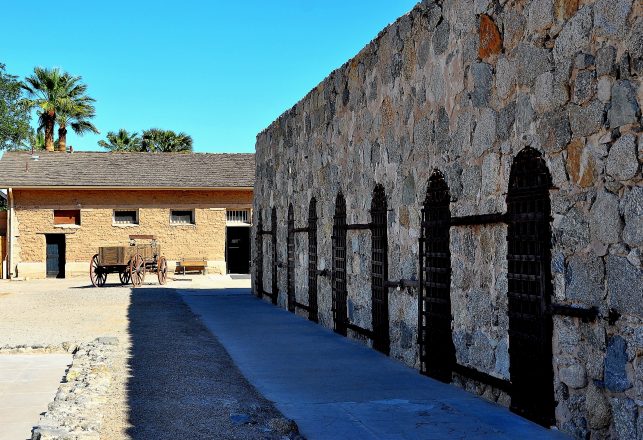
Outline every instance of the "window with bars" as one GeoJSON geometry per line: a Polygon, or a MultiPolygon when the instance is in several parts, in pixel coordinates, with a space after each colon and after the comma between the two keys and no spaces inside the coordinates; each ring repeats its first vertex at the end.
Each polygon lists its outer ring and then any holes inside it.
{"type": "Polygon", "coordinates": [[[195,219],[194,210],[171,210],[170,219],[170,223],[176,225],[188,225],[195,224],[195,219]]]}
{"type": "Polygon", "coordinates": [[[113,217],[113,223],[117,225],[139,225],[139,219],[138,210],[114,210],[113,217]]]}
{"type": "Polygon", "coordinates": [[[226,218],[227,222],[234,223],[243,223],[250,224],[251,220],[250,211],[248,210],[226,210],[226,218]]]}

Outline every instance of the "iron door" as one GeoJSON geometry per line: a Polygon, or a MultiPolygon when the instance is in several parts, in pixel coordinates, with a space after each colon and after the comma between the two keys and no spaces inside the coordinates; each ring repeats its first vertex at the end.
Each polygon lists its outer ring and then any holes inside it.
{"type": "Polygon", "coordinates": [[[375,186],[371,207],[372,229],[372,259],[371,263],[372,289],[372,323],[374,336],[373,347],[377,350],[388,355],[390,351],[389,322],[388,309],[388,269],[387,216],[387,205],[384,187],[380,184],[375,186]]]}
{"type": "Polygon", "coordinates": [[[450,196],[448,187],[443,175],[437,169],[430,178],[422,211],[422,224],[420,246],[420,263],[419,328],[419,344],[421,372],[448,384],[452,379],[452,371],[456,361],[451,327],[452,321],[450,290],[451,267],[450,250],[450,196]]]}
{"type": "Polygon", "coordinates": [[[336,201],[333,227],[332,246],[332,305],[334,328],[335,332],[346,336],[348,316],[347,309],[347,291],[346,268],[346,245],[347,241],[346,232],[346,201],[341,191],[337,196],[336,201]]]}
{"type": "Polygon", "coordinates": [[[527,147],[518,154],[512,166],[507,197],[508,221],[508,298],[510,372],[512,386],[511,399],[511,410],[544,426],[551,426],[554,422],[554,385],[552,359],[552,319],[549,310],[552,293],[550,266],[551,262],[550,252],[551,240],[549,189],[551,185],[551,179],[543,159],[536,150],[527,147]]]}
{"type": "Polygon", "coordinates": [[[64,278],[65,274],[65,236],[62,234],[46,234],[46,276],[49,278],[64,278]]]}
{"type": "Polygon", "coordinates": [[[241,274],[245,274],[249,273],[250,252],[250,228],[246,227],[228,227],[226,232],[227,266],[228,273],[241,274]]]}

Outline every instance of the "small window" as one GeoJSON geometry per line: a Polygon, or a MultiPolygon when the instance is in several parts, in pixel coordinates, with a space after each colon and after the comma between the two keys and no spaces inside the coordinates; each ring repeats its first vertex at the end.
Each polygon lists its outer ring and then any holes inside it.
{"type": "Polygon", "coordinates": [[[54,225],[80,225],[80,210],[54,210],[54,225]]]}
{"type": "Polygon", "coordinates": [[[226,216],[227,222],[240,223],[245,223],[250,224],[250,210],[226,210],[226,216]]]}
{"type": "Polygon", "coordinates": [[[114,224],[121,225],[136,225],[139,223],[138,214],[138,210],[114,210],[114,224]]]}
{"type": "Polygon", "coordinates": [[[194,217],[194,210],[172,210],[171,213],[170,222],[173,224],[195,224],[194,217]]]}

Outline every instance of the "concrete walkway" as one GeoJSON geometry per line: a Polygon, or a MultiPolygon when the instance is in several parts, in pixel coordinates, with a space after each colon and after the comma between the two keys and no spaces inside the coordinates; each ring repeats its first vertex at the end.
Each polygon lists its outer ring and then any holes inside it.
{"type": "Polygon", "coordinates": [[[388,439],[538,439],[565,438],[561,433],[545,429],[513,414],[506,409],[487,402],[455,387],[428,378],[392,359],[297,316],[252,297],[248,289],[204,290],[180,289],[184,300],[225,347],[240,370],[263,395],[274,402],[280,411],[297,422],[303,435],[310,439],[388,439]]]}
{"type": "Polygon", "coordinates": [[[46,411],[49,403],[53,400],[67,368],[72,361],[72,356],[68,354],[38,354],[28,355],[9,354],[0,356],[0,440],[23,440],[31,438],[31,429],[38,423],[40,414],[46,411]]]}

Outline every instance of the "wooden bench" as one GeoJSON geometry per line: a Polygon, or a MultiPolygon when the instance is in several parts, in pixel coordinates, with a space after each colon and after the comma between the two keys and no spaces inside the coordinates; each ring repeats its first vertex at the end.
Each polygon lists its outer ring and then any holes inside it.
{"type": "Polygon", "coordinates": [[[204,275],[206,274],[207,264],[207,260],[203,259],[191,258],[182,258],[177,264],[177,272],[182,271],[182,274],[185,275],[186,271],[196,271],[200,272],[204,275]]]}

